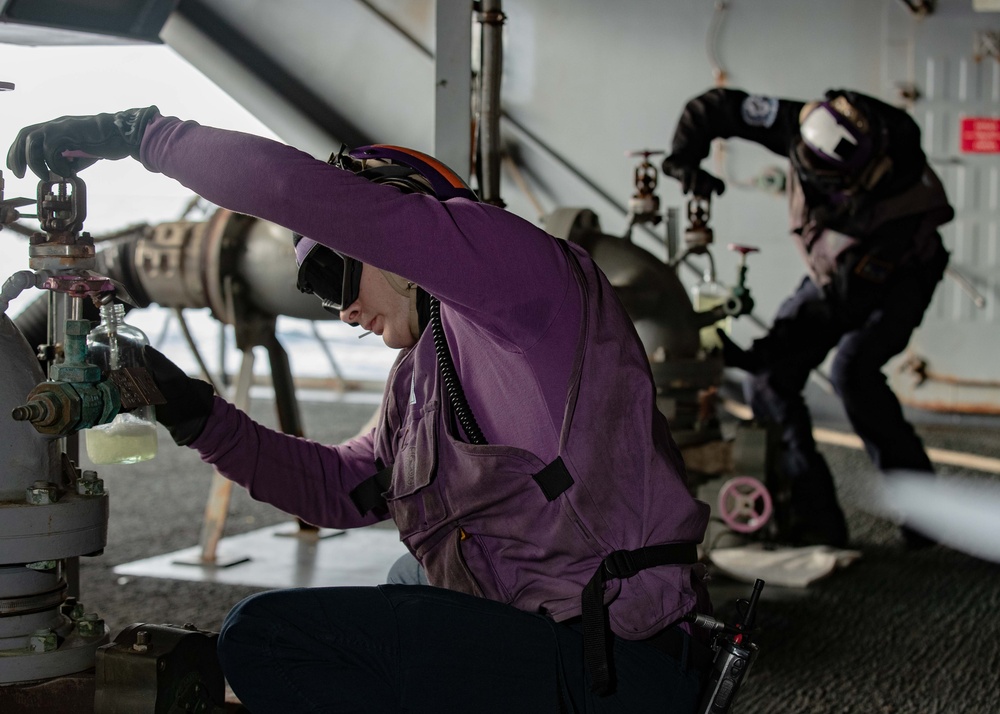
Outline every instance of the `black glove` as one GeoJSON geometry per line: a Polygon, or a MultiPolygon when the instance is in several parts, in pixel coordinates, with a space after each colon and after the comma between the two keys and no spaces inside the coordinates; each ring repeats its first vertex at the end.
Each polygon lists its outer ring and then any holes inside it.
{"type": "Polygon", "coordinates": [[[209,383],[189,376],[159,351],[150,346],[143,346],[143,358],[146,366],[167,402],[155,407],[156,419],[167,428],[177,445],[186,446],[196,439],[203,431],[213,407],[214,399],[214,389],[209,383]]]}
{"type": "Polygon", "coordinates": [[[141,140],[146,126],[159,113],[156,106],[122,111],[114,114],[104,113],[91,116],[67,116],[22,128],[8,151],[7,166],[18,178],[23,178],[27,167],[42,180],[50,180],[50,171],[64,178],[72,177],[79,171],[88,167],[100,159],[120,159],[130,156],[138,160],[141,140]],[[65,157],[63,152],[78,152],[83,155],[76,157],[65,157]]]}
{"type": "Polygon", "coordinates": [[[663,162],[662,167],[665,174],[674,178],[680,182],[684,194],[691,194],[700,198],[710,198],[712,193],[720,195],[725,192],[725,182],[696,165],[680,163],[675,163],[673,156],[668,156],[663,162]]]}
{"type": "Polygon", "coordinates": [[[757,373],[762,367],[759,357],[751,350],[745,350],[731,340],[726,332],[720,328],[716,328],[716,332],[722,344],[722,352],[724,364],[729,367],[735,367],[751,373],[757,373]]]}

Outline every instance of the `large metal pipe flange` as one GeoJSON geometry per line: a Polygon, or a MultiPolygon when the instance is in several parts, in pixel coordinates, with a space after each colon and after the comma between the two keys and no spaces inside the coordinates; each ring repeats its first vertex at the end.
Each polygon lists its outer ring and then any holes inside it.
{"type": "Polygon", "coordinates": [[[23,563],[61,559],[97,553],[106,546],[109,511],[109,499],[107,494],[96,496],[82,496],[74,492],[65,492],[55,502],[23,503],[0,503],[0,564],[23,563]]]}

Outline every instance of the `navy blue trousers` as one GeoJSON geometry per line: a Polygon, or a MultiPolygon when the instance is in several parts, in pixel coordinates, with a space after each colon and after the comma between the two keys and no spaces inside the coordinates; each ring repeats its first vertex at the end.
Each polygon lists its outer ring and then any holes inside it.
{"type": "Polygon", "coordinates": [[[845,519],[836,498],[833,478],[812,437],[813,424],[802,393],[811,370],[819,366],[833,347],[838,348],[829,375],[848,418],[876,467],[884,472],[896,469],[927,471],[933,470],[920,439],[904,417],[902,408],[881,370],[888,360],[904,350],[928,307],[947,260],[944,253],[932,266],[909,266],[885,285],[865,285],[859,278],[846,288],[842,282],[822,291],[808,277],[780,307],[770,333],[754,343],[752,351],[764,366],[747,381],[748,398],[756,418],[780,426],[783,445],[781,467],[790,486],[791,523],[792,535],[811,534],[803,539],[842,545],[847,537],[845,519]]]}
{"type": "Polygon", "coordinates": [[[219,655],[228,682],[243,704],[255,714],[299,712],[373,712],[511,714],[518,712],[543,714],[565,712],[653,714],[694,712],[701,684],[700,674],[647,643],[616,639],[614,646],[617,692],[602,698],[591,693],[585,673],[582,636],[578,629],[495,602],[429,586],[386,586],[374,587],[312,588],[264,592],[242,601],[228,614],[219,639],[219,655]]]}

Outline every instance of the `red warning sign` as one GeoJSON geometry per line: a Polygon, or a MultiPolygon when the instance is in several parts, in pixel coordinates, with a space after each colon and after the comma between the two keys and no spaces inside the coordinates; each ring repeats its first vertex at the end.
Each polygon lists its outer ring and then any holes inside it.
{"type": "Polygon", "coordinates": [[[1000,118],[976,117],[962,118],[960,134],[960,148],[963,153],[1000,153],[1000,118]]]}

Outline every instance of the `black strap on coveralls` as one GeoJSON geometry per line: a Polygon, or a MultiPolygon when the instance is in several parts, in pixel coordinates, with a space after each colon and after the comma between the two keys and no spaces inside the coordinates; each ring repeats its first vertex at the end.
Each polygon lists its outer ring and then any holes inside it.
{"type": "Polygon", "coordinates": [[[348,494],[360,514],[363,516],[372,511],[380,516],[384,516],[388,511],[386,500],[383,494],[390,488],[393,466],[386,467],[381,460],[377,458],[376,463],[377,473],[363,481],[348,494]]]}
{"type": "Polygon", "coordinates": [[[603,603],[604,583],[611,579],[626,579],[647,568],[664,565],[691,565],[698,561],[697,548],[694,543],[673,543],[639,548],[634,550],[618,550],[605,557],[595,573],[584,589],[581,596],[585,662],[590,675],[592,691],[603,696],[614,691],[614,673],[612,651],[613,637],[610,632],[607,606],[603,603]]]}

